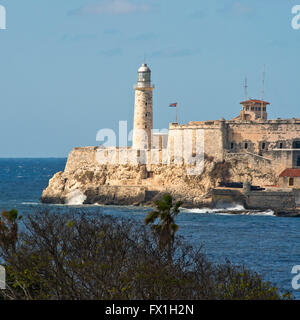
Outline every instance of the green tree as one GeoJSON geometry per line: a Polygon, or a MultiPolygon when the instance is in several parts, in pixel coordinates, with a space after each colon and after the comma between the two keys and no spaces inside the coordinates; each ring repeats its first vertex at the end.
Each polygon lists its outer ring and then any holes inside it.
{"type": "Polygon", "coordinates": [[[9,211],[4,210],[1,215],[0,218],[0,246],[4,252],[6,254],[11,250],[14,254],[16,250],[16,245],[18,238],[18,223],[22,218],[23,217],[18,215],[18,211],[14,209],[12,209],[9,211]]]}
{"type": "Polygon", "coordinates": [[[149,213],[145,219],[145,225],[151,224],[154,231],[158,237],[159,241],[159,246],[161,250],[167,248],[168,255],[168,259],[171,260],[172,258],[172,249],[175,237],[175,235],[178,230],[178,226],[175,222],[176,216],[180,213],[179,209],[183,202],[179,201],[173,204],[173,197],[169,194],[164,194],[161,200],[155,201],[156,210],[149,213]]]}
{"type": "Polygon", "coordinates": [[[254,300],[289,299],[294,298],[288,293],[282,292],[257,274],[244,268],[227,263],[223,265],[210,262],[200,248],[188,246],[181,237],[175,237],[171,261],[166,260],[166,250],[160,250],[156,234],[144,226],[133,221],[110,217],[101,213],[91,216],[89,212],[80,211],[80,215],[74,212],[57,212],[37,209],[22,218],[22,231],[18,234],[15,254],[11,250],[5,255],[0,244],[0,260],[6,270],[6,290],[0,290],[0,299],[19,300],[129,300],[194,300],[249,299],[254,300]]]}

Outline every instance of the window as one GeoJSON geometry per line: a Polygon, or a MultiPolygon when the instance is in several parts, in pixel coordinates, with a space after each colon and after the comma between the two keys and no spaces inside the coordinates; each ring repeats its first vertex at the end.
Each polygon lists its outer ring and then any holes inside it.
{"type": "Polygon", "coordinates": [[[264,150],[266,146],[266,144],[264,143],[262,143],[262,149],[264,150]]]}
{"type": "Polygon", "coordinates": [[[154,172],[150,171],[148,171],[147,174],[147,178],[153,178],[154,176],[154,172]]]}
{"type": "Polygon", "coordinates": [[[300,141],[294,141],[293,144],[293,148],[296,149],[300,149],[300,141]]]}
{"type": "Polygon", "coordinates": [[[300,157],[298,157],[297,160],[297,166],[300,167],[300,157]]]}
{"type": "Polygon", "coordinates": [[[279,145],[279,148],[282,149],[283,149],[283,145],[282,141],[279,145]]]}
{"type": "Polygon", "coordinates": [[[140,72],[138,75],[138,81],[142,82],[146,81],[150,81],[150,73],[148,72],[140,72]]]}
{"type": "Polygon", "coordinates": [[[289,178],[289,186],[294,186],[294,178],[289,178]]]}
{"type": "Polygon", "coordinates": [[[244,148],[247,149],[248,149],[248,143],[245,143],[244,148]]]}
{"type": "Polygon", "coordinates": [[[235,148],[234,147],[234,143],[232,141],[231,145],[231,149],[235,148]]]}

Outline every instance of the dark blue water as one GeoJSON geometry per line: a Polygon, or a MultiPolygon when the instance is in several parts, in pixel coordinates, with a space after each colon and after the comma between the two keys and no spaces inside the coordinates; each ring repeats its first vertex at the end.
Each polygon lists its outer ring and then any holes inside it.
{"type": "MultiPolygon", "coordinates": [[[[236,264],[243,264],[248,268],[254,270],[263,275],[265,279],[270,281],[279,287],[292,292],[296,298],[300,300],[300,293],[292,289],[291,283],[293,276],[291,272],[293,265],[300,265],[300,219],[294,218],[280,218],[272,216],[269,211],[261,215],[227,215],[220,212],[207,213],[203,210],[185,210],[180,213],[177,221],[180,227],[178,232],[184,236],[187,242],[195,246],[204,245],[205,252],[212,261],[223,262],[227,259],[236,264]]],[[[64,170],[66,159],[0,159],[0,209],[6,209],[17,208],[21,214],[29,214],[37,208],[45,206],[64,212],[67,206],[52,206],[39,204],[39,199],[43,189],[47,186],[49,179],[58,171],[64,170]]],[[[101,213],[121,217],[130,217],[142,223],[146,213],[150,209],[144,209],[133,207],[84,206],[92,214],[101,213]]],[[[75,211],[83,206],[73,207],[75,211]]]]}

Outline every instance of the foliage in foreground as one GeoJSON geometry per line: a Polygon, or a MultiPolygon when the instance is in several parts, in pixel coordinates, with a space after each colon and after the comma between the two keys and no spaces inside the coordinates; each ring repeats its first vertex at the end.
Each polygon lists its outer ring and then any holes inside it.
{"type": "Polygon", "coordinates": [[[154,202],[156,209],[148,214],[144,220],[146,225],[150,224],[152,229],[156,235],[159,242],[160,250],[163,250],[167,248],[168,255],[168,259],[172,261],[172,250],[174,243],[175,239],[175,235],[178,230],[178,226],[175,222],[175,218],[180,213],[179,207],[184,203],[180,201],[174,204],[171,194],[164,194],[162,199],[154,202]]]}
{"type": "Polygon", "coordinates": [[[172,248],[172,257],[170,261],[168,250],[161,250],[159,241],[149,229],[127,220],[119,220],[106,216],[88,216],[84,214],[60,214],[40,211],[23,218],[24,231],[18,233],[17,239],[12,236],[11,245],[6,245],[11,233],[4,226],[7,222],[2,216],[1,223],[0,261],[4,261],[7,274],[7,290],[0,291],[1,299],[138,299],[276,299],[289,298],[280,296],[279,291],[268,283],[263,281],[260,276],[242,267],[237,267],[230,264],[218,265],[210,263],[204,255],[176,239],[172,248]]]}

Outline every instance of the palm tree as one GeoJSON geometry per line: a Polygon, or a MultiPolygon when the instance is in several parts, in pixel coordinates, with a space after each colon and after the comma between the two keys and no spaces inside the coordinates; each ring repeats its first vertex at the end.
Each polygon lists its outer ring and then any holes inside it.
{"type": "Polygon", "coordinates": [[[156,210],[149,213],[145,219],[145,225],[152,224],[152,229],[158,237],[160,250],[167,248],[169,262],[172,258],[172,248],[175,238],[175,234],[178,230],[178,226],[175,222],[175,217],[180,213],[179,209],[183,202],[180,201],[173,205],[173,200],[171,194],[166,194],[162,196],[162,200],[155,201],[156,210]],[[159,220],[156,224],[155,222],[159,219],[159,220]]]}

